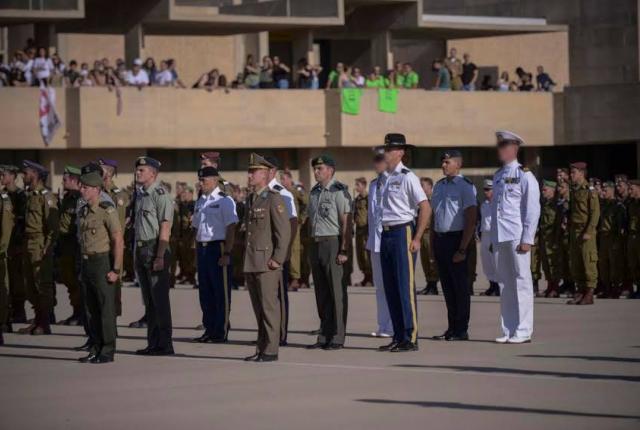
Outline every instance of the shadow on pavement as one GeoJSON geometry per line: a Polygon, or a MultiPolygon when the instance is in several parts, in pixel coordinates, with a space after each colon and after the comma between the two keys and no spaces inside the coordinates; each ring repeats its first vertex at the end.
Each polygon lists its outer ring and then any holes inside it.
{"type": "Polygon", "coordinates": [[[529,376],[546,376],[562,378],[572,378],[592,380],[606,380],[630,382],[640,382],[640,376],[619,375],[611,374],[602,374],[580,373],[551,371],[535,370],[507,368],[491,367],[459,366],[429,365],[407,364],[399,364],[394,367],[413,368],[440,369],[455,370],[462,372],[469,372],[493,374],[509,374],[529,376]]]}
{"type": "Polygon", "coordinates": [[[499,412],[532,413],[536,414],[568,416],[598,418],[640,419],[640,416],[587,412],[576,412],[572,411],[548,409],[519,407],[496,405],[483,405],[454,402],[411,401],[406,401],[383,399],[357,399],[358,402],[381,404],[388,404],[411,405],[429,408],[437,408],[499,412]]]}
{"type": "Polygon", "coordinates": [[[571,355],[554,355],[532,354],[527,354],[523,355],[520,355],[520,357],[538,358],[548,358],[571,359],[577,359],[589,361],[621,362],[624,363],[640,363],[640,358],[625,357],[603,356],[593,356],[571,355]]]}
{"type": "Polygon", "coordinates": [[[77,358],[54,357],[50,356],[26,355],[28,354],[18,354],[0,353],[0,358],[4,357],[11,358],[17,358],[36,359],[47,360],[68,361],[77,362],[77,358]]]}

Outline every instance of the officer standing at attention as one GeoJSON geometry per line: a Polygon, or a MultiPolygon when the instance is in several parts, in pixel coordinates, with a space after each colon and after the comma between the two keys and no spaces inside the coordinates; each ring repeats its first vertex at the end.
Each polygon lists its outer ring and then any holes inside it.
{"type": "MultiPolygon", "coordinates": [[[[211,151],[200,154],[200,161],[201,167],[213,167],[219,170],[219,165],[221,160],[220,153],[215,151],[211,151]]],[[[219,186],[223,192],[230,196],[232,193],[231,183],[227,181],[220,176],[219,179],[219,186]]]]}
{"type": "Polygon", "coordinates": [[[357,194],[354,203],[354,213],[353,217],[356,235],[355,240],[356,255],[359,269],[363,272],[364,278],[357,286],[369,286],[373,285],[372,280],[372,275],[370,257],[369,253],[366,248],[366,244],[368,240],[368,218],[367,220],[368,202],[367,181],[363,176],[355,179],[355,190],[357,194]]]}
{"type": "Polygon", "coordinates": [[[278,292],[282,277],[282,267],[287,258],[290,247],[291,224],[285,201],[279,193],[269,187],[270,170],[277,167],[258,154],[252,153],[249,160],[248,177],[250,187],[254,190],[248,198],[245,219],[247,234],[244,263],[245,278],[258,326],[258,335],[255,354],[245,358],[245,361],[264,362],[277,361],[280,341],[281,310],[278,292]]]}
{"type": "Polygon", "coordinates": [[[494,193],[492,204],[492,223],[491,227],[492,247],[495,254],[498,274],[501,290],[501,321],[503,336],[496,338],[497,343],[512,343],[517,344],[530,342],[533,331],[533,284],[531,270],[531,252],[540,214],[540,192],[538,183],[532,172],[518,164],[517,156],[519,148],[524,142],[520,136],[508,131],[496,131],[498,158],[503,165],[493,177],[494,193]]]}
{"type": "Polygon", "coordinates": [[[606,298],[619,296],[623,274],[625,270],[624,258],[625,232],[627,225],[627,216],[625,206],[615,198],[615,187],[613,182],[605,181],[602,185],[601,215],[598,225],[598,269],[602,282],[602,290],[597,298],[606,298]]]}
{"type": "Polygon", "coordinates": [[[24,281],[23,263],[24,253],[24,227],[26,200],[26,195],[23,189],[16,186],[16,179],[20,171],[16,166],[10,165],[6,165],[0,168],[0,183],[11,200],[14,220],[14,225],[8,250],[8,277],[10,296],[11,313],[10,318],[13,323],[26,323],[25,302],[27,298],[24,281]]]}
{"type": "Polygon", "coordinates": [[[280,169],[278,158],[268,156],[264,159],[275,167],[269,168],[269,188],[279,193],[284,201],[291,226],[290,231],[290,242],[286,260],[283,265],[282,272],[282,279],[279,288],[278,296],[280,301],[281,315],[280,346],[287,346],[287,341],[289,314],[289,302],[288,295],[290,264],[293,243],[297,235],[298,225],[297,212],[293,194],[278,182],[277,175],[279,167],[280,169]]]}
{"type": "Polygon", "coordinates": [[[491,201],[493,197],[493,183],[491,179],[485,179],[483,182],[483,189],[484,199],[480,207],[480,218],[479,229],[480,243],[480,254],[483,271],[489,282],[489,289],[480,295],[488,296],[498,296],[500,292],[497,276],[497,270],[494,255],[491,246],[491,201]]]}
{"type": "Polygon", "coordinates": [[[57,246],[57,254],[58,258],[57,265],[61,281],[67,288],[70,302],[73,312],[67,319],[58,322],[58,324],[75,326],[83,324],[84,311],[81,299],[81,289],[76,262],[79,256],[79,249],[77,231],[77,217],[78,201],[80,197],[80,169],[74,166],[66,166],[63,175],[63,187],[65,192],[60,204],[59,210],[60,214],[59,231],[57,246]]]}
{"type": "Polygon", "coordinates": [[[297,215],[297,223],[296,230],[291,232],[293,237],[290,255],[288,281],[288,291],[296,291],[300,288],[301,268],[301,259],[302,249],[301,242],[302,224],[306,215],[303,211],[306,211],[307,203],[303,192],[296,188],[291,172],[287,170],[280,172],[280,182],[292,195],[294,199],[294,205],[297,215]]]}
{"type": "Polygon", "coordinates": [[[415,266],[416,254],[420,250],[422,237],[431,219],[431,207],[416,175],[404,166],[402,161],[407,149],[414,147],[407,144],[403,134],[392,133],[385,136],[384,145],[377,148],[384,149],[388,176],[382,191],[382,204],[381,213],[382,227],[380,251],[384,287],[392,321],[394,334],[392,343],[378,348],[382,351],[401,352],[418,350],[418,321],[415,282],[415,266]],[[413,225],[418,212],[417,226],[413,225]]]}
{"type": "Polygon", "coordinates": [[[468,340],[468,327],[470,315],[470,303],[469,272],[467,259],[470,245],[475,247],[475,234],[478,213],[476,191],[472,182],[460,174],[462,163],[462,154],[457,150],[453,149],[444,152],[441,158],[444,177],[435,184],[432,199],[434,222],[432,237],[433,248],[447,308],[448,328],[442,335],[434,336],[434,339],[451,341],[468,340]]]}
{"type": "Polygon", "coordinates": [[[199,296],[201,308],[203,313],[202,323],[205,330],[204,334],[193,341],[201,343],[222,343],[227,342],[231,296],[232,267],[231,254],[233,248],[235,233],[235,227],[238,222],[235,201],[220,190],[218,181],[219,175],[217,169],[213,167],[203,167],[198,170],[198,180],[201,188],[201,195],[196,204],[192,224],[196,232],[196,241],[199,296]]]}
{"type": "Polygon", "coordinates": [[[597,230],[600,214],[600,207],[598,194],[589,184],[586,179],[587,165],[584,161],[570,164],[571,186],[569,225],[570,265],[571,275],[576,285],[577,295],[566,304],[589,305],[593,304],[593,291],[596,287],[598,276],[598,270],[597,265],[598,257],[596,239],[597,230]]]}
{"type": "Polygon", "coordinates": [[[34,307],[35,313],[34,322],[27,327],[20,329],[18,333],[36,335],[51,334],[50,325],[50,317],[53,311],[55,296],[55,285],[53,275],[53,250],[58,233],[59,221],[57,198],[44,184],[49,172],[41,165],[31,161],[23,160],[24,183],[28,187],[25,217],[25,254],[24,265],[25,281],[28,296],[34,307]]]}
{"type": "Polygon", "coordinates": [[[180,239],[178,243],[177,255],[177,259],[180,267],[180,281],[189,284],[196,285],[195,274],[196,269],[194,256],[196,255],[194,230],[192,227],[192,220],[195,208],[195,203],[193,199],[193,189],[185,184],[178,197],[179,219],[179,231],[180,239]]]}
{"type": "Polygon", "coordinates": [[[349,246],[351,239],[351,228],[349,218],[351,211],[351,199],[346,186],[334,178],[336,164],[333,158],[328,155],[321,155],[311,160],[316,184],[311,190],[308,209],[309,213],[311,242],[310,259],[318,312],[321,324],[316,343],[306,347],[310,349],[338,350],[344,346],[346,331],[346,321],[348,310],[348,302],[346,286],[342,283],[343,273],[343,265],[347,262],[349,246]]]}
{"type": "Polygon", "coordinates": [[[8,263],[7,250],[8,250],[14,225],[14,215],[12,203],[10,198],[6,191],[0,192],[0,345],[4,344],[3,332],[12,333],[12,329],[9,312],[10,301],[8,269],[7,265],[8,263]]]}
{"type": "Polygon", "coordinates": [[[122,273],[124,239],[116,207],[110,202],[101,200],[102,176],[89,164],[83,167],[80,179],[83,203],[78,212],[79,221],[78,225],[81,256],[81,274],[86,293],[85,302],[88,321],[93,338],[88,355],[79,359],[80,362],[97,364],[112,362],[114,358],[116,339],[115,285],[122,273]]]}
{"type": "Polygon", "coordinates": [[[558,297],[559,282],[562,276],[559,255],[562,251],[560,245],[561,239],[557,225],[558,213],[556,199],[556,192],[557,184],[555,181],[543,180],[542,194],[541,213],[539,223],[539,242],[542,265],[547,283],[547,287],[545,291],[537,296],[551,298],[558,297]]]}
{"type": "Polygon", "coordinates": [[[373,281],[376,291],[377,317],[377,330],[371,333],[373,337],[389,338],[393,336],[393,326],[385,293],[380,254],[380,249],[382,229],[382,192],[388,176],[384,154],[384,149],[374,149],[373,165],[374,171],[377,176],[369,183],[368,202],[368,239],[366,245],[367,252],[370,252],[373,281]]]}
{"type": "Polygon", "coordinates": [[[135,352],[139,355],[173,355],[171,313],[169,295],[169,267],[171,259],[169,245],[174,209],[170,196],[160,184],[158,177],[160,162],[150,157],[139,157],[136,161],[135,181],[139,188],[135,203],[135,218],[134,222],[135,240],[135,260],[136,274],[141,287],[147,319],[147,347],[135,352]]]}

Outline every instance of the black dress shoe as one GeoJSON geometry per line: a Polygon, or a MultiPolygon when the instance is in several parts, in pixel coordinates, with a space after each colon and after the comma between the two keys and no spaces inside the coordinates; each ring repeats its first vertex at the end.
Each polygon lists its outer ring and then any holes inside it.
{"type": "Polygon", "coordinates": [[[147,321],[146,317],[144,317],[140,319],[129,324],[129,328],[146,328],[147,326],[147,321]]]}
{"type": "Polygon", "coordinates": [[[310,335],[316,335],[320,334],[321,330],[319,329],[315,329],[317,330],[313,330],[308,333],[310,335]]]}
{"type": "Polygon", "coordinates": [[[468,333],[464,332],[466,333],[456,334],[455,334],[446,339],[448,341],[465,341],[469,340],[469,338],[468,333]]]}
{"type": "Polygon", "coordinates": [[[151,355],[151,352],[155,350],[155,348],[151,347],[147,347],[143,349],[136,350],[136,355],[151,355]]]}
{"type": "Polygon", "coordinates": [[[73,347],[74,351],[88,351],[91,349],[92,345],[88,339],[83,345],[78,347],[73,347]]]}
{"type": "Polygon", "coordinates": [[[151,350],[149,354],[149,355],[154,356],[170,356],[175,354],[173,348],[168,349],[164,349],[156,348],[152,350],[151,350]]]}
{"type": "Polygon", "coordinates": [[[313,349],[317,349],[324,348],[324,347],[326,344],[327,343],[317,342],[311,345],[307,345],[306,348],[311,350],[313,349]]]}
{"type": "Polygon", "coordinates": [[[446,331],[441,335],[437,335],[432,337],[433,340],[449,340],[452,335],[452,332],[448,331],[446,331]]]}
{"type": "Polygon", "coordinates": [[[284,347],[288,346],[288,342],[286,341],[280,341],[279,344],[279,346],[284,347]]]}
{"type": "Polygon", "coordinates": [[[254,361],[257,362],[273,362],[278,361],[278,355],[260,354],[259,355],[254,361]]]}
{"type": "Polygon", "coordinates": [[[193,339],[192,341],[198,343],[207,343],[212,342],[213,339],[207,334],[206,333],[198,337],[193,339]]]}
{"type": "Polygon", "coordinates": [[[211,343],[218,344],[227,343],[228,341],[227,339],[223,338],[217,338],[211,337],[210,340],[211,343]]]}
{"type": "Polygon", "coordinates": [[[409,341],[405,341],[399,343],[389,351],[394,352],[403,352],[414,351],[418,351],[418,347],[417,343],[414,343],[409,341]]]}
{"type": "Polygon", "coordinates": [[[250,356],[244,358],[244,361],[250,362],[253,361],[257,361],[259,358],[260,357],[260,353],[256,352],[256,353],[250,356]]]}
{"type": "Polygon", "coordinates": [[[79,358],[78,361],[81,363],[88,363],[92,360],[96,358],[96,355],[92,353],[90,353],[90,354],[84,357],[79,358]]]}
{"type": "Polygon", "coordinates": [[[398,344],[398,342],[394,341],[392,341],[392,342],[386,345],[382,346],[381,346],[377,349],[380,351],[389,351],[396,347],[398,344]]]}
{"type": "Polygon", "coordinates": [[[324,350],[338,350],[343,348],[344,346],[343,344],[339,344],[331,342],[326,344],[321,348],[324,350]]]}
{"type": "Polygon", "coordinates": [[[101,355],[97,355],[99,356],[94,356],[90,361],[90,363],[94,364],[98,364],[109,363],[114,361],[114,358],[111,356],[101,355]]]}

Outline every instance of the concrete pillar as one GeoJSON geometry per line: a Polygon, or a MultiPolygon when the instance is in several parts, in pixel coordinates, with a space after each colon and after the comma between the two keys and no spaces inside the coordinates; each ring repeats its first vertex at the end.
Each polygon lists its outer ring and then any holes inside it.
{"type": "Polygon", "coordinates": [[[392,69],[394,60],[391,48],[391,33],[388,31],[384,31],[373,35],[371,42],[371,47],[370,51],[371,55],[371,66],[378,66],[382,67],[383,74],[387,70],[392,69]]]}
{"type": "Polygon", "coordinates": [[[54,23],[40,22],[42,23],[36,23],[34,27],[34,33],[36,44],[37,46],[41,46],[46,48],[50,54],[55,52],[58,43],[57,39],[57,35],[54,23]]]}
{"type": "Polygon", "coordinates": [[[133,62],[136,58],[143,58],[144,40],[144,36],[143,29],[141,24],[135,24],[129,31],[125,33],[125,61],[128,69],[131,66],[133,62]]]}
{"type": "Polygon", "coordinates": [[[300,59],[305,58],[310,64],[316,64],[318,59],[315,59],[313,39],[313,32],[309,30],[305,30],[295,34],[292,44],[292,66],[295,66],[300,59]]]}
{"type": "Polygon", "coordinates": [[[28,38],[34,38],[34,24],[24,24],[22,25],[12,25],[8,27],[8,50],[11,54],[17,50],[21,50],[25,48],[28,38]]]}
{"type": "Polygon", "coordinates": [[[265,31],[258,33],[258,52],[257,61],[259,64],[264,56],[269,56],[269,32],[265,31]]]}

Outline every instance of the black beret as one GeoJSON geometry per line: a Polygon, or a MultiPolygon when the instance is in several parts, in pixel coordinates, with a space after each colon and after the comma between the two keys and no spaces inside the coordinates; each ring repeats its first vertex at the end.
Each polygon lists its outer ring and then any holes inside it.
{"type": "Polygon", "coordinates": [[[200,168],[198,171],[198,176],[199,178],[212,177],[218,177],[219,175],[218,170],[215,168],[211,166],[205,166],[207,167],[200,168]]]}
{"type": "Polygon", "coordinates": [[[327,165],[332,167],[335,168],[336,164],[334,159],[331,156],[324,154],[312,159],[311,162],[312,167],[315,167],[319,165],[327,165]]]}
{"type": "Polygon", "coordinates": [[[161,165],[161,163],[157,160],[153,158],[146,156],[141,156],[143,157],[138,157],[135,163],[135,167],[144,166],[150,166],[156,168],[154,169],[159,169],[161,165]]]}

